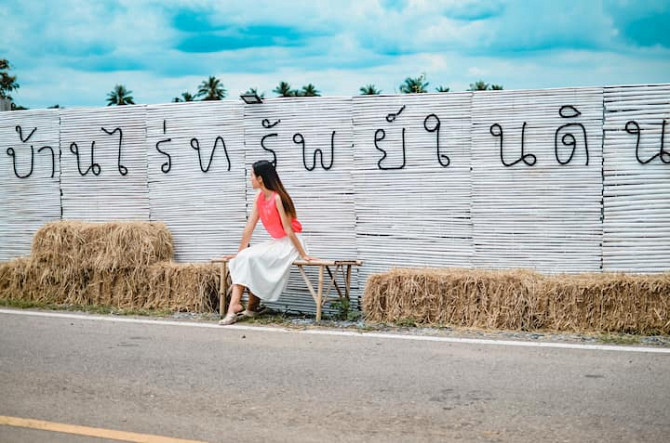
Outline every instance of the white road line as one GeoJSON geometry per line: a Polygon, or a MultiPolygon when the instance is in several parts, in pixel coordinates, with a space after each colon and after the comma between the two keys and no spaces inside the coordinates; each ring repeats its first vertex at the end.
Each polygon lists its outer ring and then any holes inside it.
{"type": "Polygon", "coordinates": [[[449,343],[528,347],[554,348],[603,351],[632,352],[670,354],[670,348],[661,348],[637,346],[602,345],[565,343],[484,339],[410,335],[406,334],[369,332],[342,331],[323,329],[292,329],[280,327],[257,326],[237,324],[223,327],[213,323],[203,323],[184,321],[175,321],[81,314],[5,309],[0,309],[0,314],[33,316],[94,321],[103,321],[121,323],[127,323],[219,329],[223,331],[248,331],[289,333],[351,337],[440,342],[449,343]]]}

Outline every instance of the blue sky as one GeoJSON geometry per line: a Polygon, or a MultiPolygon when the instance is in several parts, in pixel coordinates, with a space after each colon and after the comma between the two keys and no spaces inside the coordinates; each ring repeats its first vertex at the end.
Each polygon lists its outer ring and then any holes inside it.
{"type": "Polygon", "coordinates": [[[282,79],[297,88],[311,82],[326,96],[355,96],[361,86],[372,83],[386,94],[394,94],[406,77],[426,74],[430,92],[442,85],[461,92],[476,80],[503,85],[505,89],[524,89],[670,82],[670,1],[664,0],[332,0],[279,1],[139,0],[0,0],[0,58],[8,58],[21,86],[13,95],[16,103],[35,109],[58,104],[65,107],[106,105],[106,94],[118,83],[132,90],[136,103],[164,103],[186,91],[195,93],[199,84],[211,74],[222,80],[232,100],[251,86],[273,98],[272,90],[282,79]]]}

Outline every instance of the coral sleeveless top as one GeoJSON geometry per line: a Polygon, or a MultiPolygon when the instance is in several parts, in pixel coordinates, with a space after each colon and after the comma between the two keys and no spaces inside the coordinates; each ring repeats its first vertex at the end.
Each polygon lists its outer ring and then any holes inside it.
{"type": "MultiPolygon", "coordinates": [[[[263,192],[260,192],[257,201],[258,212],[263,225],[267,231],[273,238],[277,239],[285,237],[287,235],[283,227],[280,215],[276,206],[275,197],[277,193],[273,192],[270,199],[265,199],[263,192]]],[[[302,233],[302,224],[296,219],[291,219],[291,225],[294,233],[302,233]]]]}

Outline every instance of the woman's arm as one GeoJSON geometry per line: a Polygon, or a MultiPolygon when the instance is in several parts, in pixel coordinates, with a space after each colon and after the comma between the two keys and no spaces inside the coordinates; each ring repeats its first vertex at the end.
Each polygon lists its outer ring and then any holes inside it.
{"type": "MultiPolygon", "coordinates": [[[[258,222],[259,218],[258,210],[257,205],[257,198],[255,198],[251,214],[243,231],[243,232],[239,248],[238,249],[238,253],[247,248],[248,247],[254,230],[258,222]]],[[[236,254],[225,256],[229,259],[235,258],[236,254]]]]}
{"type": "Polygon", "coordinates": [[[292,225],[290,220],[284,209],[280,196],[276,194],[275,199],[276,206],[280,216],[284,230],[303,260],[309,261],[312,260],[316,260],[316,258],[308,256],[303,247],[300,241],[299,241],[292,228],[292,225]]]}

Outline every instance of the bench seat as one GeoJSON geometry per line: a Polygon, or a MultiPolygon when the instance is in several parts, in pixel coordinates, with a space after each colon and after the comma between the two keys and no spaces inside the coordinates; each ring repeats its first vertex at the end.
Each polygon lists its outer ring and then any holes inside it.
{"type": "MultiPolygon", "coordinates": [[[[339,300],[345,299],[349,300],[350,296],[351,275],[353,266],[361,266],[363,262],[359,260],[313,260],[307,261],[300,259],[294,261],[293,265],[297,266],[316,305],[317,310],[316,317],[317,322],[321,320],[322,308],[328,301],[339,300]],[[316,290],[305,271],[303,267],[315,267],[319,267],[318,272],[318,282],[316,290]],[[337,282],[337,276],[339,272],[343,276],[344,284],[344,293],[337,282]],[[324,283],[324,272],[328,273],[330,281],[325,293],[323,289],[324,283]],[[329,296],[333,286],[337,292],[338,296],[329,296]]],[[[212,259],[211,262],[220,265],[220,281],[219,298],[220,316],[225,315],[228,292],[232,286],[229,282],[230,274],[229,276],[228,265],[229,259],[224,257],[212,259]]]]}

